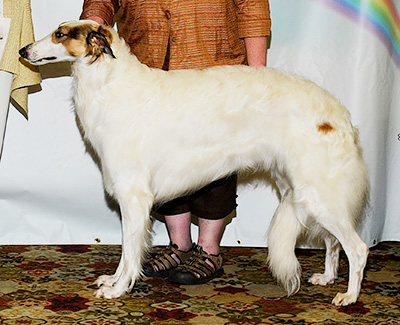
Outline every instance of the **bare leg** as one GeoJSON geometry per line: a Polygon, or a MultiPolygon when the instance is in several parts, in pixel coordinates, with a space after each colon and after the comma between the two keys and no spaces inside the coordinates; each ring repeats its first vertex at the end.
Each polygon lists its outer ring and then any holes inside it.
{"type": "Polygon", "coordinates": [[[201,218],[199,218],[199,234],[198,245],[203,247],[204,251],[209,254],[218,255],[220,250],[219,248],[222,232],[224,228],[225,224],[225,218],[222,219],[212,220],[201,218]]]}
{"type": "Polygon", "coordinates": [[[189,250],[192,246],[191,229],[190,231],[191,223],[191,214],[192,213],[189,212],[176,215],[165,216],[166,221],[170,239],[174,244],[178,245],[179,250],[185,251],[189,250]]]}
{"type": "MultiPolygon", "coordinates": [[[[219,246],[222,232],[225,225],[225,218],[216,220],[212,220],[201,218],[199,218],[199,232],[198,245],[203,247],[204,252],[214,255],[219,255],[219,246]]],[[[192,241],[190,229],[191,223],[191,213],[183,213],[183,214],[171,216],[166,216],[167,227],[168,227],[170,238],[173,243],[177,244],[180,250],[188,251],[192,246],[192,241]]],[[[171,256],[179,263],[178,259],[175,255],[171,256]]],[[[201,276],[196,273],[197,278],[201,276]]],[[[211,262],[208,263],[212,266],[211,262]]]]}

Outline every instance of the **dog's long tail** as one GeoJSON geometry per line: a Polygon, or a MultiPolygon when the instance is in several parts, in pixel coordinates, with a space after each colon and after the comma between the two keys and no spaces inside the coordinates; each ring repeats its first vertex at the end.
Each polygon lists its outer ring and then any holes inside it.
{"type": "Polygon", "coordinates": [[[302,229],[302,225],[299,219],[299,212],[296,208],[293,198],[293,194],[292,190],[288,190],[282,200],[274,215],[268,234],[268,257],[267,261],[271,271],[274,276],[287,292],[290,295],[294,294],[299,290],[300,286],[301,268],[295,254],[295,247],[297,238],[302,229]]]}

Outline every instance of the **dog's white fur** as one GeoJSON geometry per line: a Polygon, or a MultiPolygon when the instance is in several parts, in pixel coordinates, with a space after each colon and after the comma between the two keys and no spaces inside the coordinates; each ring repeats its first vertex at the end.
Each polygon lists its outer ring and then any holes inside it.
{"type": "Polygon", "coordinates": [[[75,108],[87,138],[100,157],[105,187],[108,193],[117,199],[121,207],[123,232],[123,249],[120,263],[114,275],[100,277],[96,282],[100,287],[96,293],[96,297],[113,298],[118,297],[131,288],[140,274],[144,255],[150,244],[150,212],[154,203],[166,201],[199,188],[215,180],[235,172],[252,170],[269,171],[274,176],[281,195],[281,201],[276,211],[268,233],[269,264],[274,275],[290,295],[299,290],[301,269],[294,250],[298,236],[305,231],[325,240],[327,250],[325,273],[312,275],[310,283],[324,285],[333,283],[337,275],[340,243],[348,256],[350,268],[348,292],[337,294],[333,301],[334,305],[347,305],[355,302],[358,296],[369,249],[355,231],[355,223],[363,208],[369,188],[366,167],[362,157],[357,131],[350,122],[350,114],[336,99],[313,83],[298,76],[285,74],[272,69],[241,66],[223,66],[200,70],[163,71],[149,68],[138,61],[114,30],[88,21],[78,21],[63,24],[49,36],[22,49],[20,54],[33,64],[43,64],[47,62],[72,61],[75,108]]]}

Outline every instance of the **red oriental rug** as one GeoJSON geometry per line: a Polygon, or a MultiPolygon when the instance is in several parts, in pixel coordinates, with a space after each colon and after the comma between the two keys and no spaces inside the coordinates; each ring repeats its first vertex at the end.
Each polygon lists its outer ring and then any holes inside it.
{"type": "Polygon", "coordinates": [[[225,274],[207,284],[195,286],[181,286],[169,283],[166,279],[144,279],[138,282],[130,293],[118,299],[108,300],[94,298],[92,294],[95,288],[92,284],[99,275],[113,273],[118,263],[121,251],[120,246],[0,246],[0,324],[203,324],[383,324],[400,324],[400,243],[382,243],[371,249],[360,298],[356,304],[348,307],[335,307],[330,302],[338,291],[345,292],[348,279],[348,265],[345,256],[341,255],[339,277],[335,284],[326,287],[314,286],[306,282],[313,272],[322,272],[324,261],[324,251],[299,249],[297,253],[303,269],[303,278],[301,290],[290,298],[277,286],[265,263],[268,250],[259,248],[223,248],[225,274]]]}

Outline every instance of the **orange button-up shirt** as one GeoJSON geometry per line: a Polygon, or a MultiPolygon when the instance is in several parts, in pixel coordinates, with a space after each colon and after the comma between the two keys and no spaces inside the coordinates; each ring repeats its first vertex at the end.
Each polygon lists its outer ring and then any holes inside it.
{"type": "Polygon", "coordinates": [[[216,65],[225,65],[246,64],[246,52],[243,37],[269,36],[271,27],[269,5],[268,0],[129,0],[85,0],[81,19],[85,19],[91,16],[97,16],[105,20],[108,25],[112,25],[115,17],[119,34],[125,39],[131,50],[141,62],[151,67],[162,68],[169,50],[169,69],[203,68],[216,65]]]}

